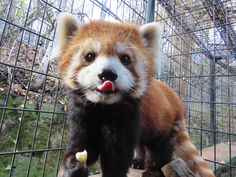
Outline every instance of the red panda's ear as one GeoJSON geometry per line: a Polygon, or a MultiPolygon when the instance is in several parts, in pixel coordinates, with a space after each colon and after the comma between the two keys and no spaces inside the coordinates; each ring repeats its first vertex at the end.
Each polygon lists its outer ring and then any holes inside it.
{"type": "Polygon", "coordinates": [[[55,41],[51,56],[51,58],[60,58],[64,52],[67,48],[68,44],[74,35],[78,32],[81,25],[81,24],[75,16],[69,13],[63,12],[59,14],[57,18],[57,24],[55,41]]]}
{"type": "Polygon", "coordinates": [[[154,58],[159,58],[161,47],[160,49],[160,45],[162,30],[162,26],[161,24],[156,22],[151,22],[153,23],[148,23],[144,25],[143,24],[140,28],[141,35],[143,40],[144,46],[150,50],[153,54],[156,57],[154,58]]]}

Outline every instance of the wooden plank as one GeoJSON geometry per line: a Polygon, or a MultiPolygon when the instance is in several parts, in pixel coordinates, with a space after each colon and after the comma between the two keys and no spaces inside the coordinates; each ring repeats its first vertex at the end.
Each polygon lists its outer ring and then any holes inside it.
{"type": "Polygon", "coordinates": [[[191,171],[187,165],[182,159],[178,158],[170,162],[163,167],[162,166],[162,171],[164,174],[164,176],[169,177],[194,177],[194,175],[192,171],[191,171]]]}
{"type": "MultiPolygon", "coordinates": [[[[130,169],[128,175],[128,177],[140,177],[143,171],[143,170],[130,169]]],[[[98,175],[90,175],[90,177],[101,177],[101,174],[96,174],[98,175]]]]}

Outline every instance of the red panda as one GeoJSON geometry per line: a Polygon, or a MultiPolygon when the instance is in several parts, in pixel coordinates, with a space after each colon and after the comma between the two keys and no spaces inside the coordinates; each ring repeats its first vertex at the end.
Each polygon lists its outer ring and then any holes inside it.
{"type": "Polygon", "coordinates": [[[161,30],[159,23],[149,23],[138,28],[130,24],[97,20],[82,25],[73,15],[66,13],[61,13],[58,18],[56,44],[52,52],[52,58],[59,58],[59,70],[64,83],[71,91],[68,107],[68,121],[71,135],[68,147],[65,153],[63,163],[59,171],[58,177],[87,177],[88,173],[87,166],[94,162],[100,157],[101,168],[103,177],[126,177],[131,163],[134,168],[146,168],[142,175],[144,177],[161,177],[163,174],[160,169],[164,165],[169,162],[174,154],[182,158],[189,166],[195,174],[196,177],[214,177],[213,173],[209,170],[207,164],[200,156],[193,144],[185,128],[184,121],[184,108],[182,103],[176,93],[167,85],[153,77],[155,69],[155,59],[159,57],[161,30]],[[87,150],[88,154],[88,159],[85,166],[80,164],[75,158],[75,153],[87,150]],[[134,160],[133,157],[135,147],[136,149],[134,160]]]}

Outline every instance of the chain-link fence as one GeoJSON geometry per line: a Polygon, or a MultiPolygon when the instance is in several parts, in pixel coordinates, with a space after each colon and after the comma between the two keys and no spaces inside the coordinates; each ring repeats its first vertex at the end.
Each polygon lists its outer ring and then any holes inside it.
{"type": "MultiPolygon", "coordinates": [[[[150,6],[148,9],[147,1],[121,0],[0,0],[0,7],[0,176],[30,177],[49,176],[56,176],[62,155],[67,143],[68,131],[65,123],[67,106],[67,90],[63,88],[57,69],[57,61],[50,60],[50,53],[52,48],[55,31],[55,18],[60,11],[66,11],[75,14],[81,21],[86,22],[92,19],[100,19],[129,22],[139,25],[148,21],[145,14],[150,14],[150,6]]],[[[163,24],[164,30],[162,42],[162,55],[159,59],[156,76],[174,88],[184,101],[186,108],[186,125],[195,144],[218,176],[232,177],[236,175],[236,59],[236,0],[176,0],[170,1],[156,0],[154,4],[154,20],[163,24]]]]}

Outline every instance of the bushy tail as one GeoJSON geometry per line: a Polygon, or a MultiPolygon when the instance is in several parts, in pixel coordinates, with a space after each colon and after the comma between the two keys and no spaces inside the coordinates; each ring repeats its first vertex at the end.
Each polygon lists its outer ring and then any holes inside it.
{"type": "Polygon", "coordinates": [[[190,168],[195,174],[196,177],[215,177],[215,176],[211,170],[209,169],[208,165],[200,155],[198,151],[193,144],[185,128],[183,128],[185,126],[180,126],[183,127],[178,132],[176,140],[177,141],[176,154],[179,157],[183,159],[190,168]]]}

